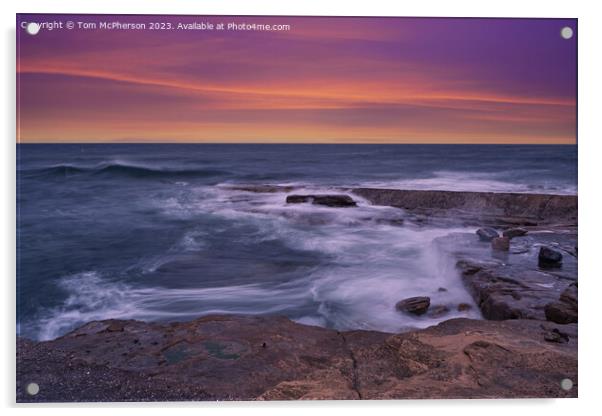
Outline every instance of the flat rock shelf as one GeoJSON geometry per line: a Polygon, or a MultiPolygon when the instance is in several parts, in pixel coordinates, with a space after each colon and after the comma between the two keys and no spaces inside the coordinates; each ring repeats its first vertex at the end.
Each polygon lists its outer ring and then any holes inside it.
{"type": "Polygon", "coordinates": [[[205,316],[189,323],[162,324],[113,320],[92,322],[56,340],[39,343],[19,339],[17,353],[17,397],[20,402],[51,401],[275,400],[322,399],[486,398],[505,397],[577,397],[577,386],[567,392],[561,388],[561,379],[577,380],[577,324],[561,325],[533,320],[513,320],[499,321],[452,319],[431,328],[400,334],[365,331],[343,332],[298,324],[283,317],[205,316]],[[40,393],[29,397],[24,389],[31,380],[40,385],[40,393]]]}

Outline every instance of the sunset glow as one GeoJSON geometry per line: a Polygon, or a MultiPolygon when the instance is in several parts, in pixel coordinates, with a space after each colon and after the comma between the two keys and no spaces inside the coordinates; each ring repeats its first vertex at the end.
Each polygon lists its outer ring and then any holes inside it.
{"type": "Polygon", "coordinates": [[[20,15],[17,23],[18,117],[18,142],[165,142],[452,143],[576,143],[576,38],[565,40],[560,35],[561,28],[568,25],[576,31],[576,20],[538,19],[303,18],[299,17],[219,17],[161,16],[163,22],[247,22],[291,25],[288,31],[114,30],[43,30],[36,36],[26,35],[19,22],[52,20],[146,22],[157,21],[151,16],[98,16],[20,15]]]}

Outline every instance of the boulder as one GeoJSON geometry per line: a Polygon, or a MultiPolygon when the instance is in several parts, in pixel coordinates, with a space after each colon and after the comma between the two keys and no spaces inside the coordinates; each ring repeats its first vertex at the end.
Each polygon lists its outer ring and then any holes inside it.
{"type": "Polygon", "coordinates": [[[487,227],[483,228],[479,228],[476,232],[476,233],[482,241],[491,241],[495,238],[499,237],[499,235],[495,229],[487,227]]]}
{"type": "Polygon", "coordinates": [[[311,202],[313,197],[309,195],[290,195],[286,197],[286,203],[292,204],[297,203],[304,203],[311,202]]]}
{"type": "Polygon", "coordinates": [[[561,294],[559,299],[563,302],[567,303],[576,309],[578,308],[578,293],[577,282],[570,284],[561,294]]]}
{"type": "Polygon", "coordinates": [[[558,251],[546,246],[541,246],[538,257],[538,263],[540,267],[546,268],[557,267],[561,267],[562,263],[562,254],[558,251]]]}
{"type": "Polygon", "coordinates": [[[577,283],[572,283],[562,292],[558,300],[550,303],[545,306],[545,311],[546,319],[553,322],[563,324],[578,322],[578,304],[577,283]]]}
{"type": "Polygon", "coordinates": [[[527,230],[523,228],[518,227],[516,228],[512,228],[508,229],[503,232],[503,236],[508,238],[511,239],[515,237],[523,236],[527,234],[527,230]]]}
{"type": "Polygon", "coordinates": [[[510,239],[507,237],[498,237],[491,240],[492,249],[498,251],[508,251],[510,247],[510,239]]]}
{"type": "Polygon", "coordinates": [[[417,315],[421,315],[427,312],[429,308],[430,304],[430,298],[425,296],[420,296],[418,297],[413,297],[409,298],[399,301],[396,305],[396,309],[400,311],[409,313],[417,315]]]}
{"type": "Polygon", "coordinates": [[[570,305],[565,302],[558,301],[550,303],[545,306],[545,315],[547,320],[557,323],[561,324],[578,323],[578,311],[570,305]]]}
{"type": "Polygon", "coordinates": [[[330,195],[291,195],[287,196],[286,203],[292,204],[297,203],[306,203],[310,202],[315,205],[321,205],[331,207],[354,207],[358,205],[350,196],[342,194],[332,194],[330,195]]]}

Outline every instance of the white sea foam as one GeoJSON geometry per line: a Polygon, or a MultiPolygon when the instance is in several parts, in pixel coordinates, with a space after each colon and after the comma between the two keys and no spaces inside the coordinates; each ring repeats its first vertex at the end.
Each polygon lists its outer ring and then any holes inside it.
{"type": "Polygon", "coordinates": [[[205,288],[170,289],[163,287],[138,287],[116,281],[97,272],[91,271],[68,276],[59,281],[59,286],[69,292],[69,296],[60,307],[45,311],[36,322],[38,338],[42,340],[52,339],[86,322],[104,319],[175,320],[185,320],[208,314],[274,314],[303,303],[307,297],[307,293],[300,292],[293,287],[265,288],[258,284],[205,288]],[[273,299],[279,299],[281,303],[276,303],[273,299]]]}
{"type": "MultiPolygon", "coordinates": [[[[142,270],[138,280],[125,283],[116,276],[90,271],[64,277],[58,283],[70,295],[60,307],[46,311],[38,321],[39,339],[51,339],[87,321],[111,318],[151,320],[184,320],[211,313],[276,314],[287,315],[302,323],[346,329],[361,328],[395,332],[414,327],[424,327],[455,316],[479,318],[478,308],[458,313],[455,307],[460,303],[472,303],[471,298],[464,288],[451,260],[442,255],[431,242],[437,237],[460,231],[473,231],[461,227],[443,228],[392,225],[382,220],[404,219],[404,211],[395,208],[372,206],[359,198],[357,208],[332,208],[309,204],[286,204],[284,193],[258,193],[237,191],[223,187],[199,187],[154,203],[169,217],[188,218],[203,214],[223,219],[225,224],[252,224],[258,232],[236,235],[237,243],[251,247],[263,241],[277,240],[292,250],[320,253],[325,259],[319,266],[290,281],[273,283],[267,281],[244,285],[228,285],[227,281],[216,287],[172,287],[168,285],[154,286],[144,280],[146,274],[152,273],[185,253],[201,253],[206,250],[210,234],[220,231],[219,226],[214,229],[190,229],[164,254],[139,261],[133,268],[142,270]],[[435,318],[408,316],[395,310],[395,303],[402,299],[420,295],[430,296],[434,305],[446,305],[451,309],[447,315],[435,318]],[[447,292],[438,292],[439,287],[445,287],[447,292]]],[[[333,189],[312,187],[294,192],[333,193],[333,189]]]]}
{"type": "Polygon", "coordinates": [[[360,186],[367,187],[389,189],[428,190],[443,190],[485,192],[541,193],[562,194],[577,194],[576,185],[568,185],[562,186],[555,182],[535,184],[522,181],[514,181],[507,179],[502,179],[498,174],[492,173],[452,171],[444,171],[442,170],[433,172],[431,177],[423,178],[403,179],[383,181],[373,181],[363,182],[360,186]]]}

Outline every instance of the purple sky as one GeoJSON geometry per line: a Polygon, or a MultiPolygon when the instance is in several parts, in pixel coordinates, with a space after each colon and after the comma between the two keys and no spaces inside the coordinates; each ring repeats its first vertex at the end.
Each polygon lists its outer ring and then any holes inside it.
{"type": "Polygon", "coordinates": [[[561,27],[570,26],[577,34],[576,19],[476,19],[396,18],[126,16],[73,15],[18,15],[18,135],[21,142],[151,141],[258,142],[489,143],[576,143],[576,36],[567,41],[560,36],[561,27]],[[20,28],[22,23],[52,21],[145,23],[148,29],[151,22],[172,23],[172,30],[43,29],[33,37],[20,28]],[[254,23],[290,25],[287,31],[177,30],[177,23],[254,23]]]}

